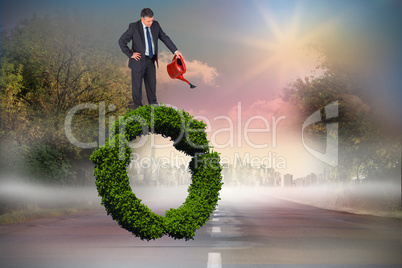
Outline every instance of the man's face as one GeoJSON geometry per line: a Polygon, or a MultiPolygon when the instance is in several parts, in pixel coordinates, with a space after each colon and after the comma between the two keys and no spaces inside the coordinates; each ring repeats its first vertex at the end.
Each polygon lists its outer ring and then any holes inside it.
{"type": "Polygon", "coordinates": [[[151,27],[151,26],[153,22],[153,17],[144,17],[146,18],[141,18],[141,19],[145,26],[150,27],[151,27]]]}

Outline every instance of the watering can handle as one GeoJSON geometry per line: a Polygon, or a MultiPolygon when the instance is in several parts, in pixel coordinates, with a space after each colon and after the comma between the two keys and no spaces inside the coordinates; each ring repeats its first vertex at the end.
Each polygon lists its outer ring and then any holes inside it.
{"type": "Polygon", "coordinates": [[[179,56],[175,54],[172,61],[174,61],[178,58],[180,58],[182,67],[185,73],[186,69],[186,66],[184,62],[183,58],[180,54],[179,56]]]}
{"type": "Polygon", "coordinates": [[[177,56],[179,55],[175,54],[174,53],[174,57],[173,60],[177,58],[178,57],[183,61],[183,59],[181,55],[177,56]]]}

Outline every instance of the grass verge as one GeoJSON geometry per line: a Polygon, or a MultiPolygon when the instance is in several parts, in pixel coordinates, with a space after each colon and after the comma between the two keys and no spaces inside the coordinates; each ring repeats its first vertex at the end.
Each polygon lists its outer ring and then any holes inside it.
{"type": "Polygon", "coordinates": [[[55,217],[83,212],[93,210],[99,207],[98,205],[81,205],[83,206],[72,207],[66,208],[37,208],[23,209],[10,212],[0,215],[0,225],[11,224],[15,223],[31,221],[32,220],[44,218],[55,217]]]}

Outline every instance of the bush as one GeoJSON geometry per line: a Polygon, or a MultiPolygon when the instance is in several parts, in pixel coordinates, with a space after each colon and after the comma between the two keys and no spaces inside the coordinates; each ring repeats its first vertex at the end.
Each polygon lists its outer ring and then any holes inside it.
{"type": "Polygon", "coordinates": [[[41,142],[36,142],[28,148],[25,156],[26,166],[25,164],[26,170],[25,171],[29,177],[36,181],[45,183],[50,184],[63,184],[72,181],[74,178],[74,174],[70,171],[71,167],[68,160],[64,157],[63,157],[62,153],[48,145],[41,142]]]}
{"type": "Polygon", "coordinates": [[[143,106],[127,113],[121,120],[115,123],[114,128],[115,132],[105,145],[94,151],[90,158],[95,165],[96,187],[108,214],[124,228],[143,240],[157,239],[167,234],[175,239],[193,239],[196,230],[205,224],[217,204],[222,183],[220,159],[219,154],[211,151],[206,136],[204,123],[196,120],[186,112],[163,106],[154,107],[148,106],[143,106]],[[192,157],[189,165],[192,175],[192,182],[188,190],[189,194],[184,203],[178,209],[171,209],[165,212],[165,217],[155,214],[135,196],[131,189],[126,168],[130,164],[132,151],[128,146],[128,142],[141,135],[147,135],[149,132],[171,138],[174,143],[174,147],[192,157]]]}

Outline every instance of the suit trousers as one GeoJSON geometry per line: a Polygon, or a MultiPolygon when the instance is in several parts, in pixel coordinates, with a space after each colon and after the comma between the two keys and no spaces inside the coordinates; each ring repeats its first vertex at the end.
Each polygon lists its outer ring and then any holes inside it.
{"type": "Polygon", "coordinates": [[[145,56],[145,62],[143,66],[140,70],[135,69],[131,69],[132,81],[132,96],[134,104],[134,109],[138,108],[138,107],[142,106],[142,80],[144,80],[145,89],[147,97],[148,102],[150,105],[157,104],[156,91],[156,72],[154,60],[149,58],[148,56],[145,56]]]}

